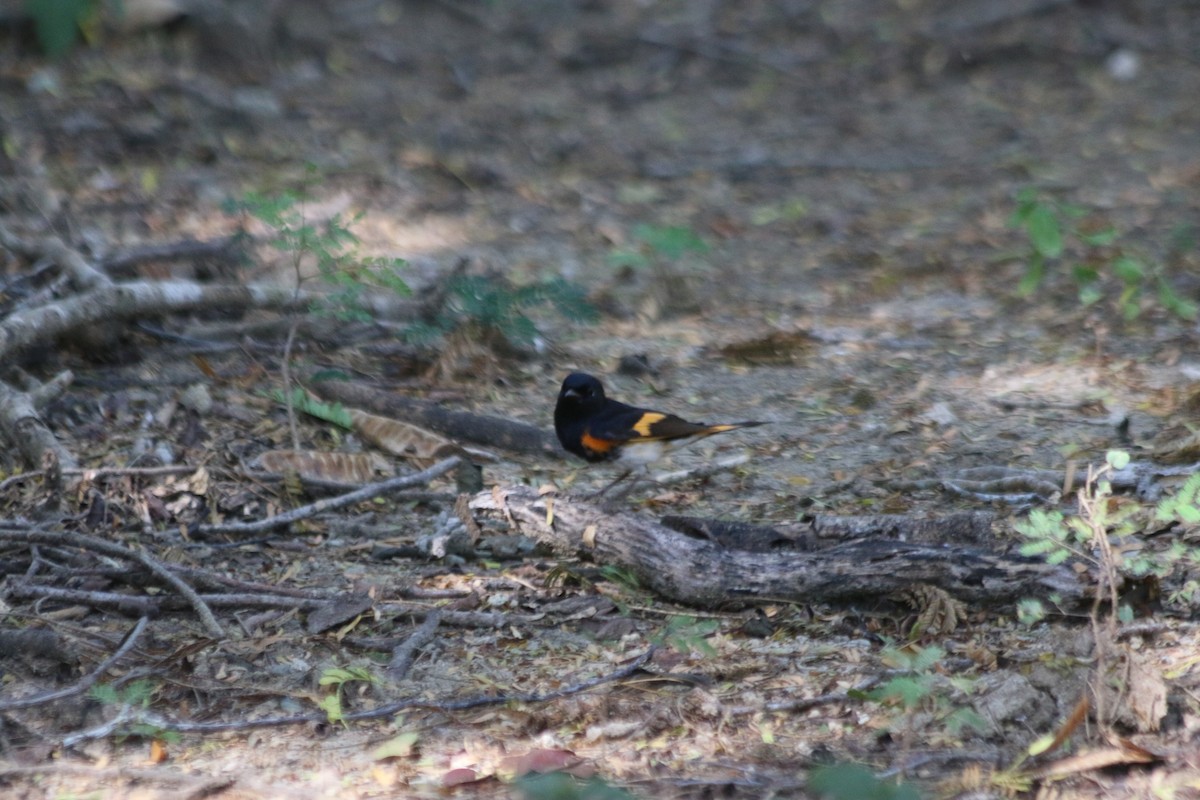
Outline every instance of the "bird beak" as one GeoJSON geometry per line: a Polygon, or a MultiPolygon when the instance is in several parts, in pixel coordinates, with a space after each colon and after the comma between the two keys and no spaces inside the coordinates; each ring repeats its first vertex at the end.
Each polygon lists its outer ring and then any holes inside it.
{"type": "Polygon", "coordinates": [[[562,392],[562,398],[575,398],[577,399],[581,397],[581,395],[579,391],[573,388],[569,388],[562,392]]]}

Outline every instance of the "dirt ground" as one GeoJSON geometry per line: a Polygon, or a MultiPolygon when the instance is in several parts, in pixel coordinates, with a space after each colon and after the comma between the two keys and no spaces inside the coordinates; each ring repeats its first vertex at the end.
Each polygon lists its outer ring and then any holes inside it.
{"type": "MultiPolygon", "coordinates": [[[[353,218],[364,255],[401,258],[418,298],[456,268],[522,285],[558,277],[583,287],[600,314],[595,322],[534,308],[539,335],[526,356],[479,356],[466,341],[431,354],[355,324],[295,341],[295,374],[335,368],[384,390],[549,428],[559,381],[575,368],[603,376],[612,396],[707,421],[758,419],[771,424],[709,440],[674,459],[678,470],[745,453],[747,462],[705,478],[634,490],[627,505],[644,515],[685,514],[788,527],[818,514],[936,517],[963,510],[996,514],[978,547],[1011,552],[1019,541],[1011,522],[1037,507],[1074,511],[1073,497],[994,502],[937,484],[974,467],[1083,472],[1117,448],[1144,462],[1194,431],[1200,375],[1197,323],[1170,312],[1159,289],[1200,300],[1200,5],[1194,2],[851,0],[304,1],[226,6],[213,0],[171,25],[105,35],[56,63],[42,58],[25,26],[10,25],[0,48],[1,218],[24,235],[58,234],[102,267],[147,244],[228,237],[247,221],[227,201],[302,190],[306,219],[353,218]],[[1083,231],[1116,231],[1100,246],[1071,239],[1031,293],[1017,290],[1031,263],[1030,238],[1008,223],[1027,188],[1083,231]],[[1081,303],[1078,266],[1098,270],[1097,302],[1081,303]],[[656,231],[701,242],[676,256],[652,241],[656,231]],[[34,182],[50,188],[39,204],[12,199],[34,182]],[[1112,266],[1136,258],[1146,277],[1128,281],[1112,266]]],[[[172,720],[233,722],[314,712],[332,689],[319,682],[333,667],[379,670],[416,624],[412,616],[379,613],[387,600],[454,608],[398,685],[345,684],[342,703],[356,711],[411,697],[423,703],[381,720],[177,734],[111,731],[64,746],[64,737],[102,727],[119,703],[97,699],[4,712],[0,722],[0,783],[11,797],[551,797],[510,784],[515,774],[563,765],[643,797],[805,797],[812,767],[850,761],[916,785],[923,797],[1200,797],[1200,708],[1194,565],[1176,570],[1121,641],[1147,676],[1128,685],[1161,687],[1166,710],[1116,720],[1117,741],[1089,723],[1040,761],[1021,758],[1072,715],[1095,661],[1086,606],[1022,626],[1012,605],[965,608],[955,630],[908,640],[913,615],[873,602],[692,610],[666,603],[602,566],[512,544],[442,558],[381,555],[381,546],[409,547],[452,518],[451,482],[435,482],[427,499],[362,504],[238,546],[184,539],[176,477],[130,476],[92,482],[110,505],[103,524],[78,507],[59,526],[145,547],[169,562],[206,567],[260,585],[371,594],[377,611],[312,634],[302,613],[218,608],[230,638],[214,642],[186,609],[159,617],[104,682],[149,681],[150,696],[126,701],[172,720]],[[655,656],[633,675],[559,698],[455,709],[454,700],[549,693],[622,670],[655,644],[655,656]],[[862,695],[898,676],[912,676],[913,702],[862,695]],[[150,532],[138,520],[149,495],[161,498],[150,532]],[[932,665],[905,660],[936,645],[944,652],[932,665]]],[[[84,466],[206,464],[214,475],[205,506],[253,520],[313,499],[231,476],[239,463],[288,442],[286,414],[266,393],[278,388],[286,332],[246,333],[222,349],[195,344],[226,317],[163,316],[146,329],[48,346],[27,354],[20,366],[44,380],[69,367],[76,382],[43,417],[84,466]],[[202,384],[216,411],[163,413],[202,384]]],[[[0,658],[0,701],[72,684],[113,652],[137,615],[22,599],[12,582],[36,571],[28,550],[10,546],[5,559],[4,627],[48,626],[78,649],[64,667],[0,658]]],[[[111,277],[289,283],[288,257],[262,246],[246,264],[190,258],[108,267],[111,277]]],[[[501,452],[483,468],[485,484],[599,488],[613,473],[559,457],[501,452]]],[[[39,263],[6,252],[4,314],[11,314],[39,263]]],[[[299,420],[306,448],[348,451],[364,445],[315,419],[299,420]]],[[[6,522],[28,518],[40,500],[36,485],[11,483],[0,494],[6,522]]],[[[1146,526],[1138,547],[1196,546],[1190,529],[1146,526]]],[[[118,577],[81,568],[64,586],[116,591],[118,577]]],[[[5,477],[25,468],[10,454],[5,477]]]]}

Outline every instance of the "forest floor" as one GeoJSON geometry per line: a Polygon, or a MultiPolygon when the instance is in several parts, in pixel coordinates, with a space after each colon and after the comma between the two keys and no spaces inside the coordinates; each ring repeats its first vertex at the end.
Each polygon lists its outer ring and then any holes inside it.
{"type": "MultiPolygon", "coordinates": [[[[298,191],[305,222],[350,221],[362,256],[400,258],[418,308],[455,274],[485,277],[501,293],[559,278],[586,291],[596,319],[535,304],[526,311],[539,332],[520,353],[485,348],[459,308],[430,347],[396,335],[412,322],[327,324],[297,334],[288,359],[292,377],[334,371],[384,391],[548,429],[560,381],[573,369],[596,373],[616,398],[709,422],[758,419],[771,424],[713,438],[677,456],[674,469],[745,454],[745,463],[700,479],[634,487],[624,507],[655,518],[672,513],[792,528],[819,514],[939,518],[962,511],[991,513],[985,533],[947,543],[1013,553],[1023,540],[1013,525],[1035,507],[1078,514],[1075,492],[1113,449],[1144,463],[1188,460],[1172,446],[1192,436],[1200,403],[1200,331],[1187,312],[1200,293],[1200,9],[1192,2],[952,2],[740,2],[309,0],[287,4],[218,4],[171,27],[110,36],[52,63],[12,29],[0,54],[0,221],[25,236],[59,235],[115,279],[289,284],[313,264],[261,245],[248,258],[120,259],[148,245],[271,232],[228,203],[298,191]],[[1070,491],[1036,499],[996,489],[951,493],[946,483],[977,468],[1062,477],[1070,491]],[[1026,227],[1011,225],[1023,190],[1030,197],[1026,227]]],[[[437,558],[412,552],[454,514],[453,484],[442,477],[422,496],[363,503],[252,539],[189,539],[184,521],[261,518],[313,500],[293,484],[251,482],[238,470],[263,452],[292,446],[279,391],[288,326],[269,328],[276,315],[206,312],[55,341],[25,353],[20,366],[42,380],[70,368],[75,382],[42,416],[83,467],[204,466],[207,473],[92,475],[55,528],[100,536],[261,587],[372,597],[377,607],[315,632],[302,610],[217,609],[228,638],[210,637],[185,607],[152,619],[130,653],[103,677],[106,693],[0,715],[0,783],[12,797],[225,798],[510,797],[518,774],[561,767],[647,797],[805,797],[812,767],[856,761],[929,797],[1059,794],[1078,797],[1200,797],[1200,648],[1196,565],[1178,554],[1111,647],[1125,668],[1118,697],[1041,758],[1022,761],[1035,741],[1061,730],[1098,673],[1090,604],[1023,624],[1013,603],[965,607],[952,631],[923,635],[886,600],[694,609],[663,601],[617,570],[510,542],[437,558]],[[384,612],[387,602],[450,610],[400,682],[370,683],[420,618],[384,612]],[[421,702],[385,719],[239,728],[236,723],[322,711],[340,674],[344,710],[365,711],[400,697],[421,702]],[[104,728],[119,707],[234,728],[206,733],[104,728]],[[452,703],[478,696],[501,701],[459,710],[452,703]]],[[[5,627],[49,626],[73,651],[65,663],[0,657],[2,702],[78,681],[115,650],[137,613],[17,593],[38,570],[79,591],[120,590],[115,562],[5,545],[5,627]]],[[[493,449],[484,484],[595,489],[614,474],[561,456],[493,449]]],[[[1107,501],[1142,516],[1121,551],[1162,555],[1173,542],[1197,549],[1194,529],[1152,517],[1156,488],[1107,501]]],[[[56,271],[7,252],[1,311],[7,317],[56,271]]],[[[371,449],[357,437],[302,415],[300,446],[321,452],[371,449]]],[[[35,481],[0,482],[5,519],[32,519],[44,497],[35,481]]],[[[10,453],[4,475],[25,469],[10,453]]]]}

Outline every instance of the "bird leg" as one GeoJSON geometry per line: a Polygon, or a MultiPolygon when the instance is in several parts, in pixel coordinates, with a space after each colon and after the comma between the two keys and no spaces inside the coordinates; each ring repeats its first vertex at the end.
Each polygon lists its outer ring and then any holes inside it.
{"type": "MultiPolygon", "coordinates": [[[[603,496],[616,485],[632,475],[634,471],[633,468],[625,471],[614,480],[592,495],[593,498],[599,498],[603,496]]],[[[626,496],[636,483],[636,479],[625,491],[621,496],[626,496]]]]}

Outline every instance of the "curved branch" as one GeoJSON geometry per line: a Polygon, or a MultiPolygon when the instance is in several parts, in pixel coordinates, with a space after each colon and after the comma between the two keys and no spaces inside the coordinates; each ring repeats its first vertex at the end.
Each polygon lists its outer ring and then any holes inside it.
{"type": "Polygon", "coordinates": [[[74,697],[88,690],[113,666],[123,658],[135,645],[144,631],[148,623],[148,617],[141,617],[117,650],[90,673],[74,684],[66,688],[19,699],[0,701],[0,712],[32,707],[55,701],[74,697]]]}
{"type": "Polygon", "coordinates": [[[450,471],[461,463],[461,456],[452,456],[434,464],[427,469],[417,473],[401,476],[370,484],[354,491],[336,497],[324,499],[263,520],[245,523],[204,524],[191,529],[192,535],[229,534],[257,534],[286,527],[297,521],[311,517],[317,514],[345,507],[397,490],[427,483],[433,479],[450,471]]]}
{"type": "Polygon", "coordinates": [[[173,588],[188,601],[200,619],[209,635],[221,640],[226,635],[209,607],[193,588],[165,565],[146,554],[122,545],[71,532],[59,532],[35,530],[2,530],[0,534],[0,540],[34,544],[46,544],[68,547],[75,547],[129,560],[136,561],[173,588]]]}

